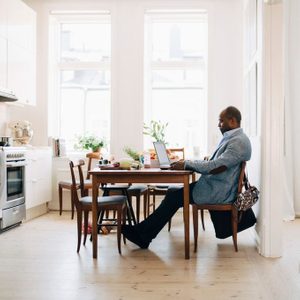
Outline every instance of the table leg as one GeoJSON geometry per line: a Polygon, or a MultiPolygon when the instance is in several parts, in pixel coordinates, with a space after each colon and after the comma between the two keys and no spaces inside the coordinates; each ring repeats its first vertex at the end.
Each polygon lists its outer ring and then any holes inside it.
{"type": "Polygon", "coordinates": [[[98,236],[97,232],[98,226],[97,227],[98,209],[97,201],[98,195],[98,187],[99,185],[97,181],[97,179],[93,174],[92,179],[92,236],[93,254],[93,258],[97,258],[97,248],[98,236]]]}
{"type": "Polygon", "coordinates": [[[184,217],[184,225],[185,245],[185,259],[189,259],[190,257],[190,243],[189,224],[189,176],[187,175],[188,176],[184,176],[184,217]]]}
{"type": "Polygon", "coordinates": [[[132,202],[127,190],[126,190],[125,194],[127,198],[127,207],[128,221],[131,226],[133,221],[133,225],[136,225],[137,224],[134,212],[132,205],[132,202]]]}

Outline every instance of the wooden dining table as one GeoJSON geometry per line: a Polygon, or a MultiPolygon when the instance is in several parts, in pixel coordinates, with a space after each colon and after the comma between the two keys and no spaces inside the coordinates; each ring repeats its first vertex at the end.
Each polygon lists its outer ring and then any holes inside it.
{"type": "Polygon", "coordinates": [[[93,254],[93,258],[97,258],[98,251],[97,222],[98,214],[97,207],[97,199],[99,191],[99,185],[105,183],[147,183],[155,184],[166,183],[170,183],[183,184],[184,192],[184,202],[183,211],[184,231],[185,259],[190,259],[190,253],[189,208],[189,188],[190,178],[194,179],[193,172],[186,170],[163,170],[151,168],[138,170],[102,170],[99,168],[94,168],[88,172],[92,177],[92,236],[93,254]]]}

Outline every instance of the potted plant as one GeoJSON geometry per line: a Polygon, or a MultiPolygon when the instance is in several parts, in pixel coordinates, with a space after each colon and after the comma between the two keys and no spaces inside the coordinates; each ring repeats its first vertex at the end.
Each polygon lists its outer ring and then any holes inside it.
{"type": "MultiPolygon", "coordinates": [[[[149,125],[144,124],[144,129],[143,134],[152,137],[153,141],[162,142],[167,145],[168,144],[165,139],[165,131],[168,125],[168,123],[163,123],[159,120],[160,121],[151,120],[149,125]]],[[[156,155],[156,153],[154,149],[150,149],[149,151],[150,159],[150,163],[151,167],[158,167],[159,165],[156,155]]]]}
{"type": "Polygon", "coordinates": [[[102,138],[98,137],[94,135],[82,135],[84,136],[79,136],[78,139],[76,146],[76,148],[84,149],[87,150],[91,150],[94,152],[100,152],[101,148],[105,146],[105,140],[102,138]]]}
{"type": "Polygon", "coordinates": [[[166,144],[167,144],[166,140],[165,139],[165,132],[166,128],[168,125],[168,123],[163,123],[160,121],[151,120],[149,125],[146,125],[144,122],[144,129],[143,133],[144,135],[148,135],[153,138],[154,141],[162,142],[166,144]]]}
{"type": "Polygon", "coordinates": [[[140,154],[138,152],[127,146],[125,147],[123,148],[125,149],[123,149],[125,153],[135,161],[139,161],[140,157],[140,154]]]}

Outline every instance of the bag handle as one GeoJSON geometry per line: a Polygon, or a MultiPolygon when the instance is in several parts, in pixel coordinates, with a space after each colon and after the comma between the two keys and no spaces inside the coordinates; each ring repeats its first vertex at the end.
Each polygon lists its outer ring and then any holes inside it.
{"type": "Polygon", "coordinates": [[[244,186],[247,191],[250,187],[250,183],[248,179],[248,174],[245,170],[244,177],[244,186]]]}
{"type": "Polygon", "coordinates": [[[245,173],[246,163],[244,160],[241,164],[241,169],[239,177],[238,188],[238,193],[241,193],[242,192],[242,188],[244,184],[245,180],[245,173]]]}

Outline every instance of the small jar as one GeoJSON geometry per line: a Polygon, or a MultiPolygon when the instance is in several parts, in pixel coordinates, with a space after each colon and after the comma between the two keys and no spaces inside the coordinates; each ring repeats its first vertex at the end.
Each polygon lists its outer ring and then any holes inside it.
{"type": "Polygon", "coordinates": [[[143,157],[144,155],[144,167],[146,168],[150,168],[151,166],[151,157],[149,152],[144,152],[143,157]]]}

